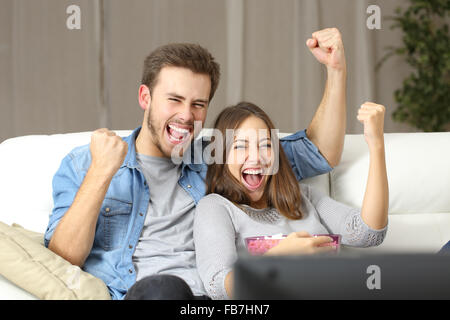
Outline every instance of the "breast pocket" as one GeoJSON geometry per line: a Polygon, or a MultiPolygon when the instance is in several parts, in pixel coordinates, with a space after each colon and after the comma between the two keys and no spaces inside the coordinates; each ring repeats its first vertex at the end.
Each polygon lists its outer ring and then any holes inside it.
{"type": "Polygon", "coordinates": [[[104,250],[108,251],[116,249],[124,245],[126,238],[127,231],[131,216],[132,207],[131,203],[115,199],[107,198],[103,202],[99,216],[95,238],[95,245],[102,247],[104,250]]]}

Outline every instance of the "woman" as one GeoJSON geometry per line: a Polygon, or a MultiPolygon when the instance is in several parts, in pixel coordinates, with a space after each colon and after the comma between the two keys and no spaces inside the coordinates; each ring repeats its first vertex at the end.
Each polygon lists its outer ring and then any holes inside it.
{"type": "Polygon", "coordinates": [[[388,187],[385,162],[383,129],[384,113],[384,106],[368,102],[362,105],[357,116],[358,120],[364,124],[364,136],[369,147],[370,157],[369,174],[364,198],[361,210],[339,203],[304,184],[299,184],[278,140],[271,132],[274,126],[268,116],[258,107],[250,103],[243,102],[235,106],[229,107],[222,111],[215,123],[215,128],[222,133],[224,149],[223,154],[226,163],[215,163],[209,166],[206,179],[207,195],[197,205],[194,226],[194,234],[198,271],[208,293],[212,299],[227,299],[232,297],[233,265],[237,258],[238,251],[245,250],[245,237],[262,235],[289,234],[279,244],[266,252],[267,255],[291,255],[326,252],[334,249],[326,245],[333,240],[326,236],[312,237],[311,234],[340,234],[342,245],[365,247],[378,245],[383,241],[387,229],[388,215],[388,187]],[[232,136],[229,129],[234,129],[232,136]]]}

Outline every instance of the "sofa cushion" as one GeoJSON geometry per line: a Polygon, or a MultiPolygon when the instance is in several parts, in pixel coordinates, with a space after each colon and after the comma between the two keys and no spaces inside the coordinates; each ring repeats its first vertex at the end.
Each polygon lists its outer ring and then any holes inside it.
{"type": "Polygon", "coordinates": [[[0,274],[7,279],[28,292],[41,299],[88,299],[109,300],[110,296],[109,291],[103,281],[83,271],[78,267],[71,264],[45,247],[43,244],[43,234],[28,231],[17,225],[10,226],[0,222],[0,274]]]}
{"type": "Polygon", "coordinates": [[[0,274],[0,300],[37,300],[37,297],[36,297],[30,293],[19,287],[4,277],[0,274]]]}

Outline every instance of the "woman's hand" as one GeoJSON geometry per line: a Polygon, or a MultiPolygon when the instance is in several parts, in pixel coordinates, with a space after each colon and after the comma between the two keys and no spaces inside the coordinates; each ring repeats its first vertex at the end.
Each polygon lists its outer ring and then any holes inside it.
{"type": "Polygon", "coordinates": [[[329,252],[335,250],[333,246],[326,246],[327,243],[333,242],[332,238],[325,236],[321,236],[313,237],[307,232],[302,231],[300,232],[295,232],[291,233],[284,239],[280,241],[278,245],[268,250],[264,255],[292,255],[309,254],[329,252]]]}
{"type": "Polygon", "coordinates": [[[367,142],[370,148],[375,147],[380,147],[384,146],[384,123],[385,107],[381,105],[370,102],[364,102],[358,111],[357,119],[364,124],[364,135],[367,142]]]}

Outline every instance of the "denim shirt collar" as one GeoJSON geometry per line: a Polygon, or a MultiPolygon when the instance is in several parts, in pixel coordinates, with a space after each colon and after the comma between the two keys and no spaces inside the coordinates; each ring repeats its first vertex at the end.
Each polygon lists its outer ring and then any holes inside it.
{"type": "MultiPolygon", "coordinates": [[[[127,166],[129,168],[135,169],[139,167],[136,156],[136,149],[135,145],[136,139],[141,129],[141,126],[135,129],[134,129],[132,133],[128,136],[123,138],[126,143],[127,141],[128,147],[128,151],[124,161],[121,167],[127,166]]],[[[195,150],[203,150],[201,149],[197,149],[194,147],[196,143],[203,143],[198,140],[194,140],[191,144],[190,148],[190,152],[186,153],[187,154],[183,157],[182,166],[182,172],[185,172],[186,166],[193,171],[200,172],[203,166],[205,165],[201,157],[201,163],[194,163],[195,150]]]]}

